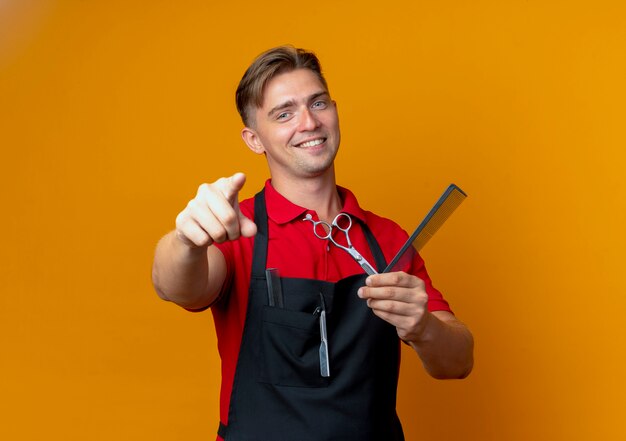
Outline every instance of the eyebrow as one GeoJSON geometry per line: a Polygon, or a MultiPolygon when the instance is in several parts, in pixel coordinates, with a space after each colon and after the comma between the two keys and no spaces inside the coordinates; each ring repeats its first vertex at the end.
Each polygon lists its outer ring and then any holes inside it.
{"type": "MultiPolygon", "coordinates": [[[[288,100],[288,101],[281,103],[271,109],[268,113],[268,117],[270,117],[275,113],[279,111],[293,106],[296,104],[295,100],[288,100]]],[[[326,91],[319,91],[307,97],[307,102],[313,101],[321,96],[330,94],[326,91]]]]}

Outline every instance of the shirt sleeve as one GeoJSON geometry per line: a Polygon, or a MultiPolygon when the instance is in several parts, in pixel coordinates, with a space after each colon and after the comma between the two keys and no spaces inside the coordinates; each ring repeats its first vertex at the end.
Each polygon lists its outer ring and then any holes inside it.
{"type": "MultiPolygon", "coordinates": [[[[234,279],[243,277],[245,281],[239,279],[239,286],[243,282],[247,289],[249,278],[249,271],[239,271],[236,267],[242,265],[244,261],[251,261],[250,257],[253,251],[253,238],[247,238],[241,237],[236,240],[213,244],[223,253],[226,264],[226,277],[218,296],[210,306],[219,304],[222,300],[227,298],[236,284],[234,279]]],[[[254,221],[254,198],[250,198],[240,202],[239,208],[244,215],[254,221]]]]}
{"type": "Polygon", "coordinates": [[[428,303],[428,309],[430,312],[437,311],[447,311],[453,313],[448,303],[444,298],[440,291],[437,290],[433,285],[429,275],[428,275],[424,261],[420,255],[416,253],[413,259],[410,273],[424,281],[426,292],[429,298],[428,303]]]}

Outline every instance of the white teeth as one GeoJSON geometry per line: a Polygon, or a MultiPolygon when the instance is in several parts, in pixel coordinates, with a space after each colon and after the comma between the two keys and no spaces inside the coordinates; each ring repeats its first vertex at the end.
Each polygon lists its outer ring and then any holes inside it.
{"type": "Polygon", "coordinates": [[[300,147],[311,147],[316,146],[322,143],[323,143],[324,140],[322,139],[318,139],[310,141],[300,144],[300,147]]]}

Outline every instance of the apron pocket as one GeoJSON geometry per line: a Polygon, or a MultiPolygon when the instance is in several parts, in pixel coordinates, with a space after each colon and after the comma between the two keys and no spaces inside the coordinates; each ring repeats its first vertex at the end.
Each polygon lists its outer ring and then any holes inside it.
{"type": "Polygon", "coordinates": [[[281,386],[302,387],[323,387],[328,385],[328,379],[321,376],[319,357],[320,338],[319,329],[319,317],[313,314],[266,306],[263,311],[260,341],[258,381],[281,386]]]}

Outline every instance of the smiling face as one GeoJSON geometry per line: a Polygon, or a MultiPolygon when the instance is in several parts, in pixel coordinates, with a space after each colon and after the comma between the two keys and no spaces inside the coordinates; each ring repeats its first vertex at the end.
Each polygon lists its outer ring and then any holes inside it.
{"type": "Polygon", "coordinates": [[[275,76],[266,86],[262,106],[255,109],[255,113],[253,127],[243,128],[242,137],[249,147],[257,153],[265,153],[273,180],[285,180],[290,181],[296,178],[310,178],[333,172],[333,162],[339,147],[340,135],[336,103],[332,101],[327,90],[313,71],[307,69],[298,69],[275,76]]]}

